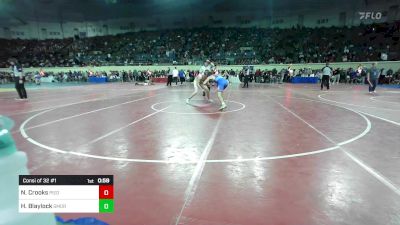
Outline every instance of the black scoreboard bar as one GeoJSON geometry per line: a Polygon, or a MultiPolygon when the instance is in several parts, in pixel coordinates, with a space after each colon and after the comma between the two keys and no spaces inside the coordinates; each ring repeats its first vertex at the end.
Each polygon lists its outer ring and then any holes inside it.
{"type": "Polygon", "coordinates": [[[113,185],[113,175],[19,175],[19,185],[113,185]]]}

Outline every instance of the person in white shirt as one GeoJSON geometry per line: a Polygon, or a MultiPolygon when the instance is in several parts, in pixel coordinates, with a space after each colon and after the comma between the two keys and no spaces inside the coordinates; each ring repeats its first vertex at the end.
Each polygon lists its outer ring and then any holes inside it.
{"type": "Polygon", "coordinates": [[[154,84],[153,81],[153,73],[148,69],[146,73],[148,79],[148,83],[149,85],[153,85],[154,84]]]}
{"type": "MultiPolygon", "coordinates": [[[[204,75],[202,75],[202,80],[207,78],[208,74],[215,69],[215,64],[210,61],[211,60],[206,60],[206,61],[202,67],[200,68],[199,73],[204,75]]],[[[208,84],[206,85],[208,92],[211,90],[209,85],[208,84]]],[[[207,94],[206,90],[203,90],[203,96],[206,96],[207,94]]]]}
{"type": "Polygon", "coordinates": [[[292,68],[292,64],[290,64],[287,70],[288,72],[287,82],[290,82],[292,80],[294,73],[294,69],[292,68]]]}
{"type": "Polygon", "coordinates": [[[203,83],[204,81],[214,68],[215,67],[213,63],[209,60],[206,60],[204,64],[200,69],[199,73],[194,79],[193,83],[194,87],[194,91],[191,95],[186,101],[187,104],[190,104],[190,100],[196,95],[197,95],[198,89],[199,86],[203,90],[208,101],[210,101],[210,95],[209,97],[210,91],[210,90],[207,85],[206,85],[203,83]]]}
{"type": "Polygon", "coordinates": [[[327,62],[325,67],[322,68],[322,75],[321,86],[321,90],[323,90],[323,88],[324,84],[327,88],[328,91],[330,87],[329,86],[330,78],[332,75],[333,69],[329,66],[329,62],[327,62]]]}
{"type": "Polygon", "coordinates": [[[178,78],[179,72],[176,67],[175,67],[173,71],[172,70],[173,82],[175,82],[177,86],[178,84],[178,78]]]}

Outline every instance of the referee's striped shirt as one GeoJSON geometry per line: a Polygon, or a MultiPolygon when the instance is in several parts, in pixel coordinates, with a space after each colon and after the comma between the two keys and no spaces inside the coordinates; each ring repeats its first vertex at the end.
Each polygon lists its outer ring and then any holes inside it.
{"type": "Polygon", "coordinates": [[[13,65],[12,68],[13,73],[15,77],[17,77],[22,78],[23,76],[22,71],[22,67],[16,66],[18,65],[13,65]]]}
{"type": "Polygon", "coordinates": [[[331,67],[327,66],[323,67],[322,71],[322,75],[326,75],[331,76],[332,74],[333,69],[331,67]]]}

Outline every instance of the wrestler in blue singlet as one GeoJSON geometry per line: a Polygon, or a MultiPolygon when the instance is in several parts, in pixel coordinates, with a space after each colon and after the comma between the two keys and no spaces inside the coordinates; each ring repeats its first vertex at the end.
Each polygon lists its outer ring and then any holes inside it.
{"type": "Polygon", "coordinates": [[[217,75],[216,75],[214,80],[217,85],[218,90],[219,92],[223,92],[227,87],[229,82],[228,81],[227,79],[223,77],[219,74],[217,75]]]}

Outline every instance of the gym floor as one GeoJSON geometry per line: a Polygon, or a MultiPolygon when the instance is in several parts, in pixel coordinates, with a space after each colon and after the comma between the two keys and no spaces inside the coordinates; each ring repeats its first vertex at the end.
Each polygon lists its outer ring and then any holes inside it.
{"type": "Polygon", "coordinates": [[[283,224],[310,225],[355,225],[400,224],[400,89],[378,87],[375,95],[368,94],[366,86],[334,85],[330,91],[320,91],[318,85],[254,85],[246,90],[232,84],[225,92],[228,108],[222,112],[218,111],[219,106],[214,88],[212,94],[215,103],[206,103],[200,93],[188,106],[184,101],[194,89],[189,85],[167,87],[160,84],[152,86],[135,86],[131,84],[112,83],[96,85],[70,86],[28,89],[29,101],[16,101],[16,91],[0,92],[0,114],[11,117],[16,123],[13,132],[18,148],[27,153],[31,174],[113,174],[115,181],[115,214],[60,214],[62,218],[94,217],[113,225],[279,225],[283,224]]]}

